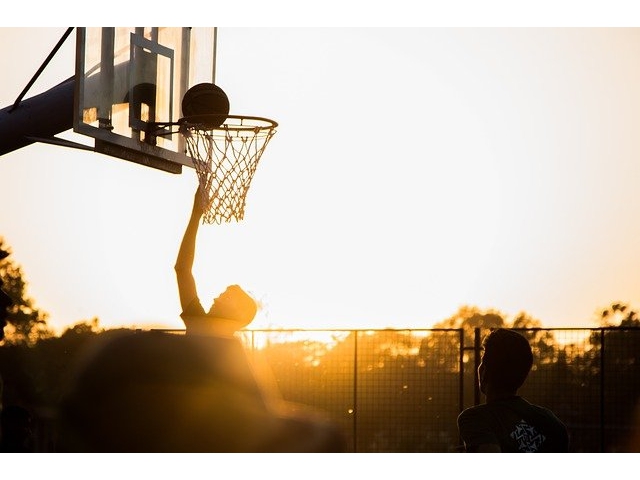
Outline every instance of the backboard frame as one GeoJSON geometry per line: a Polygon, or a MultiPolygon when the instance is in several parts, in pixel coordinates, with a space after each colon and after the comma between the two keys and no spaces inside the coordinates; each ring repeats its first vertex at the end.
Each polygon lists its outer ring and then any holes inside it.
{"type": "Polygon", "coordinates": [[[77,27],[76,44],[76,73],[73,128],[75,132],[93,138],[96,152],[172,173],[182,173],[182,166],[193,167],[193,162],[187,153],[182,135],[164,135],[157,131],[157,123],[176,122],[180,118],[182,96],[192,85],[204,82],[215,82],[216,27],[77,27]],[[153,136],[148,132],[155,130],[153,136]]]}

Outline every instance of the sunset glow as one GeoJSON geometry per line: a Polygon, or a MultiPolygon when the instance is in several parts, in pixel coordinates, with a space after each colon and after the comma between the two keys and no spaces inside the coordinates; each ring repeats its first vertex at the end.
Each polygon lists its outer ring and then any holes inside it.
{"type": "MultiPolygon", "coordinates": [[[[232,111],[277,119],[280,128],[263,156],[248,195],[244,222],[201,226],[194,274],[205,305],[231,283],[239,283],[263,305],[252,327],[319,328],[427,328],[453,314],[462,304],[495,309],[512,316],[524,310],[547,326],[594,327],[595,312],[615,301],[640,305],[640,199],[635,192],[640,172],[638,133],[640,126],[640,31],[636,28],[496,28],[220,28],[218,41],[217,82],[229,94],[232,111]]],[[[29,293],[57,329],[98,316],[102,326],[135,325],[182,328],[173,266],[198,179],[191,168],[175,176],[100,154],[36,143],[0,158],[0,174],[6,183],[1,191],[0,232],[29,280],[29,293]]],[[[2,28],[0,61],[4,66],[2,106],[11,105],[66,29],[56,28],[2,28]]],[[[43,92],[74,73],[73,35],[29,93],[43,92]]]]}

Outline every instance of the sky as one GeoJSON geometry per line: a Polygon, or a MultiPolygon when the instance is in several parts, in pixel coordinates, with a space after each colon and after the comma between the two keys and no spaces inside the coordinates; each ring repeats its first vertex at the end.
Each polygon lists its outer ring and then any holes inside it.
{"type": "MultiPolygon", "coordinates": [[[[230,96],[231,112],[273,118],[280,126],[262,158],[248,194],[243,222],[200,227],[194,273],[204,306],[229,284],[238,283],[260,300],[262,308],[252,327],[319,328],[426,328],[454,314],[462,304],[498,310],[511,317],[523,310],[549,327],[593,327],[596,312],[618,300],[640,308],[640,194],[640,29],[619,27],[552,27],[288,27],[234,26],[218,28],[217,84],[230,96]]],[[[196,172],[189,168],[175,175],[95,153],[36,143],[0,157],[0,232],[28,281],[28,292],[56,330],[97,316],[102,326],[136,325],[183,328],[173,267],[197,184],[196,172]]],[[[0,109],[12,104],[64,33],[67,27],[0,28],[0,63],[3,70],[0,109]]],[[[28,93],[27,98],[50,88],[74,74],[74,33],[28,93]]]]}

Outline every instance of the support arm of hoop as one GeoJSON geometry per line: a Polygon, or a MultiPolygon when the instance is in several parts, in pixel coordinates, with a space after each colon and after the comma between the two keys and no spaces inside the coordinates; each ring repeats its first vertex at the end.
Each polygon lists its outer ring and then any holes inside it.
{"type": "Polygon", "coordinates": [[[146,129],[146,133],[153,136],[158,137],[174,135],[174,134],[179,133],[179,130],[174,130],[170,127],[182,126],[180,122],[150,122],[146,129]]]}
{"type": "Polygon", "coordinates": [[[187,225],[179,251],[175,266],[180,300],[183,311],[197,296],[196,284],[192,272],[195,253],[196,239],[200,221],[203,213],[201,206],[201,196],[199,187],[194,198],[194,202],[190,218],[187,225]]]}

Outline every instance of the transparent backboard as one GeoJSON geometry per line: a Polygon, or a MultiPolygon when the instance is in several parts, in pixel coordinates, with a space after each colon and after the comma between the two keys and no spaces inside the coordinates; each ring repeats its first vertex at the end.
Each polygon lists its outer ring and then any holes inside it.
{"type": "Polygon", "coordinates": [[[216,28],[210,27],[78,27],[77,33],[75,101],[74,108],[74,131],[95,139],[95,151],[173,173],[181,173],[183,164],[192,168],[192,161],[185,153],[184,139],[178,133],[170,134],[168,128],[157,130],[153,124],[175,122],[182,116],[181,104],[184,93],[198,83],[215,81],[216,28]]]}

